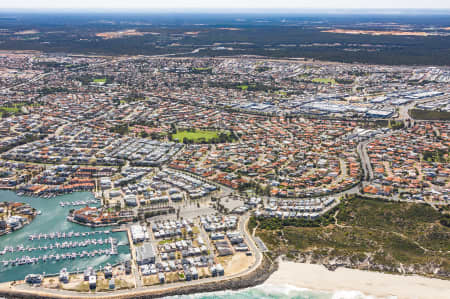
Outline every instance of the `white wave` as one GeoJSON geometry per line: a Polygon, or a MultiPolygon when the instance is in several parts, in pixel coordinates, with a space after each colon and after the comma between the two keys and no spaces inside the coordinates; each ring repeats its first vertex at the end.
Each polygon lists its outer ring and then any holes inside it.
{"type": "Polygon", "coordinates": [[[359,291],[351,290],[344,290],[340,291],[333,292],[332,299],[395,299],[398,298],[394,296],[384,297],[378,297],[370,295],[366,295],[359,291]]]}
{"type": "Polygon", "coordinates": [[[296,287],[288,284],[279,285],[267,284],[263,284],[254,287],[238,290],[228,290],[193,294],[189,295],[167,297],[165,298],[178,299],[192,299],[203,298],[213,299],[243,298],[255,299],[270,298],[281,298],[285,299],[302,298],[329,299],[395,299],[398,297],[386,297],[384,298],[366,295],[359,291],[347,290],[338,291],[331,293],[332,292],[314,290],[296,287]]]}
{"type": "Polygon", "coordinates": [[[281,295],[289,296],[293,293],[305,292],[307,291],[311,292],[312,290],[305,288],[300,288],[289,284],[277,285],[266,283],[265,284],[259,285],[253,288],[254,289],[261,291],[264,293],[270,294],[281,295]]]}
{"type": "MultiPolygon", "coordinates": [[[[212,292],[200,293],[188,295],[167,297],[173,299],[183,299],[208,298],[232,298],[237,296],[235,295],[242,295],[237,297],[243,298],[241,296],[248,298],[255,298],[255,299],[280,297],[281,298],[298,298],[299,295],[305,294],[305,296],[307,291],[309,295],[304,298],[311,298],[311,293],[323,295],[320,298],[325,294],[330,294],[316,291],[313,291],[309,289],[296,287],[288,284],[282,285],[263,284],[254,287],[246,288],[238,290],[227,290],[212,292]]],[[[330,298],[329,295],[325,297],[330,298]]]]}
{"type": "Polygon", "coordinates": [[[232,296],[234,294],[245,291],[245,289],[241,289],[243,290],[235,290],[237,291],[231,290],[218,291],[212,292],[208,292],[198,293],[187,295],[183,295],[179,296],[179,295],[165,297],[163,298],[170,299],[190,299],[201,298],[206,296],[210,296],[214,295],[214,296],[219,298],[228,296],[232,296]]]}

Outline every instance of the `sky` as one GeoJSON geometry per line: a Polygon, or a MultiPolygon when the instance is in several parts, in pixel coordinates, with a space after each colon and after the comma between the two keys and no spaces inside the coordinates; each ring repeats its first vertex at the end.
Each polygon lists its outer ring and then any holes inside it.
{"type": "Polygon", "coordinates": [[[224,1],[212,0],[75,0],[12,0],[0,0],[0,9],[65,9],[69,8],[80,9],[117,9],[121,8],[130,9],[180,9],[184,8],[191,9],[213,9],[217,10],[222,8],[231,9],[237,9],[241,8],[252,9],[269,9],[273,8],[282,9],[299,9],[304,8],[327,9],[364,9],[373,8],[377,9],[384,8],[392,9],[405,8],[419,8],[436,9],[441,8],[450,9],[450,0],[379,0],[375,1],[371,0],[228,0],[224,1]]]}

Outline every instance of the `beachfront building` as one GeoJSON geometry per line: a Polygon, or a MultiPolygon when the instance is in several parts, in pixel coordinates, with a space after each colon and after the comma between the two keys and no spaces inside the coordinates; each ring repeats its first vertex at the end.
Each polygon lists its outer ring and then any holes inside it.
{"type": "Polygon", "coordinates": [[[143,243],[141,246],[135,247],[136,255],[136,261],[138,265],[154,264],[155,262],[156,257],[156,253],[155,249],[151,243],[143,243]]]}

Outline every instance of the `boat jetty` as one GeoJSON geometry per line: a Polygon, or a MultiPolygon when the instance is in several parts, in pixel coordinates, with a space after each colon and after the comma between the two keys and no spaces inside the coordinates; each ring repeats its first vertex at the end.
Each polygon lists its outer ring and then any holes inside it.
{"type": "Polygon", "coordinates": [[[99,230],[97,231],[79,232],[75,232],[71,231],[66,233],[67,232],[56,232],[48,233],[30,234],[28,238],[32,241],[44,239],[43,240],[51,239],[49,240],[56,239],[66,239],[91,236],[96,234],[100,235],[103,234],[107,235],[110,234],[110,230],[99,230]]]}
{"type": "Polygon", "coordinates": [[[87,251],[67,253],[65,254],[54,254],[46,255],[35,257],[23,256],[19,258],[8,260],[2,260],[1,262],[4,267],[11,266],[18,266],[28,264],[35,264],[41,262],[46,262],[57,261],[55,262],[66,260],[71,260],[79,258],[83,258],[99,256],[108,255],[114,255],[118,254],[117,250],[107,249],[101,249],[99,250],[87,251]]]}
{"type": "Polygon", "coordinates": [[[19,245],[15,248],[11,246],[6,246],[0,253],[1,255],[12,252],[24,252],[26,251],[31,252],[39,250],[48,251],[58,248],[58,249],[65,248],[78,248],[88,246],[88,244],[92,245],[101,244],[99,245],[106,244],[111,246],[111,248],[90,250],[84,250],[80,252],[62,253],[54,253],[41,255],[36,257],[24,256],[13,259],[8,259],[0,261],[4,267],[11,266],[18,266],[28,264],[35,264],[41,262],[50,262],[54,261],[56,262],[66,260],[72,260],[80,258],[86,258],[105,255],[118,255],[117,244],[117,240],[110,237],[104,240],[100,239],[90,239],[78,242],[74,242],[54,243],[59,244],[58,246],[51,244],[48,246],[30,247],[24,248],[23,245],[19,245]]]}
{"type": "Polygon", "coordinates": [[[97,204],[100,202],[96,199],[89,199],[85,200],[82,200],[70,202],[71,201],[62,201],[58,204],[62,207],[70,207],[81,206],[85,206],[91,204],[97,204]]]}
{"type": "Polygon", "coordinates": [[[99,238],[100,239],[89,239],[81,241],[72,241],[59,243],[59,242],[54,243],[36,247],[32,247],[28,246],[26,247],[22,244],[15,246],[17,247],[9,246],[4,247],[2,251],[0,251],[0,255],[3,255],[9,252],[11,253],[18,252],[23,252],[44,251],[56,249],[64,249],[86,247],[92,245],[100,245],[117,244],[117,240],[112,238],[107,238],[103,239],[99,238]]]}

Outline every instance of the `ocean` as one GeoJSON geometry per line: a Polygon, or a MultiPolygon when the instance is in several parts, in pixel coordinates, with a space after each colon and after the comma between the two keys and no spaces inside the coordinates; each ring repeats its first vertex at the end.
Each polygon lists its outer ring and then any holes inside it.
{"type": "MultiPolygon", "coordinates": [[[[332,293],[328,292],[314,291],[287,285],[279,285],[263,284],[263,285],[236,291],[224,291],[209,293],[202,293],[190,295],[167,297],[167,299],[374,299],[380,297],[369,296],[365,295],[358,291],[337,291],[332,293]]],[[[396,297],[389,297],[389,299],[393,299],[396,297]]]]}

